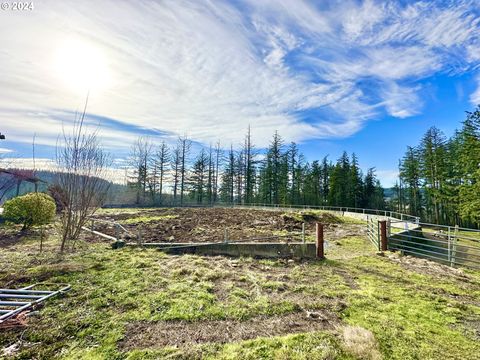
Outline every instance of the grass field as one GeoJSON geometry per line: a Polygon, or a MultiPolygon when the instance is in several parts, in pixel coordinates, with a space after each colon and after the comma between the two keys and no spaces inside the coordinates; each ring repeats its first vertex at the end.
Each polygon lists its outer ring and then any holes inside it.
{"type": "Polygon", "coordinates": [[[63,297],[51,300],[34,316],[28,318],[27,326],[0,332],[0,357],[18,359],[156,359],[170,358],[250,359],[477,359],[480,352],[480,272],[449,268],[423,260],[388,253],[384,256],[377,256],[366,238],[349,234],[330,242],[326,251],[327,261],[266,260],[246,258],[206,257],[189,255],[172,257],[152,249],[125,248],[111,251],[109,244],[88,239],[82,242],[76,252],[60,255],[56,252],[57,244],[53,232],[42,253],[38,253],[38,240],[32,235],[14,242],[4,243],[0,248],[0,287],[19,287],[36,282],[70,283],[73,289],[63,297]]]}

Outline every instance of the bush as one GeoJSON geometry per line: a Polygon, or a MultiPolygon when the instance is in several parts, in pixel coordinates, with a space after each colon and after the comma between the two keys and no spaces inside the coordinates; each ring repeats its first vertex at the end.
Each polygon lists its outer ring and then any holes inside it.
{"type": "Polygon", "coordinates": [[[5,202],[3,216],[7,221],[19,224],[24,224],[24,230],[33,226],[45,225],[49,223],[54,219],[56,212],[56,206],[53,198],[47,194],[41,193],[31,193],[14,198],[5,202]]]}

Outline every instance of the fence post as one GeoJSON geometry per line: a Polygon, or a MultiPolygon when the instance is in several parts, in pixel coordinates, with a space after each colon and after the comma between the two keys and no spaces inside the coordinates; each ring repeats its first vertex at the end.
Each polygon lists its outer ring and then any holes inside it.
{"type": "Polygon", "coordinates": [[[316,257],[320,259],[324,259],[324,231],[323,233],[324,228],[323,224],[317,223],[316,224],[316,257]]]}
{"type": "Polygon", "coordinates": [[[228,230],[229,229],[225,228],[224,233],[224,243],[227,243],[228,241],[228,230]]]}
{"type": "Polygon", "coordinates": [[[387,221],[385,220],[381,220],[383,221],[379,221],[380,227],[380,249],[383,253],[383,251],[387,251],[387,221]]]}
{"type": "Polygon", "coordinates": [[[305,223],[302,223],[302,243],[305,243],[306,242],[305,237],[305,223]]]}
{"type": "Polygon", "coordinates": [[[452,227],[448,226],[448,259],[450,266],[454,265],[452,263],[452,252],[451,235],[451,228],[452,227]]]}
{"type": "Polygon", "coordinates": [[[91,230],[94,231],[94,221],[95,220],[91,219],[91,230]]]}
{"type": "Polygon", "coordinates": [[[456,262],[457,240],[457,239],[459,227],[458,225],[455,225],[454,235],[452,240],[452,250],[450,266],[454,266],[456,262]]]}

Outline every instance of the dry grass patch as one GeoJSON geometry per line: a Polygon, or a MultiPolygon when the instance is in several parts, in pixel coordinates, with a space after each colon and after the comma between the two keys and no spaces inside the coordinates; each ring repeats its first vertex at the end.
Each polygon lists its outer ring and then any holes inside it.
{"type": "Polygon", "coordinates": [[[378,343],[375,338],[372,332],[362,327],[358,326],[347,326],[343,328],[343,336],[344,344],[348,351],[357,356],[361,359],[370,360],[376,360],[383,359],[381,355],[378,348],[378,343]]]}

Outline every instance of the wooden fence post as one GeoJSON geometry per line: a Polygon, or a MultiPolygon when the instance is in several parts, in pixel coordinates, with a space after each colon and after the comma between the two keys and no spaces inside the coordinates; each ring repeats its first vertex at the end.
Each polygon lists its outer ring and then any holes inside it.
{"type": "Polygon", "coordinates": [[[323,224],[317,223],[316,224],[316,257],[320,259],[324,259],[324,231],[323,233],[324,228],[323,224]]]}
{"type": "Polygon", "coordinates": [[[387,244],[388,240],[387,235],[387,221],[385,220],[381,220],[383,221],[379,221],[380,225],[380,249],[383,253],[383,251],[387,251],[387,244]]]}

